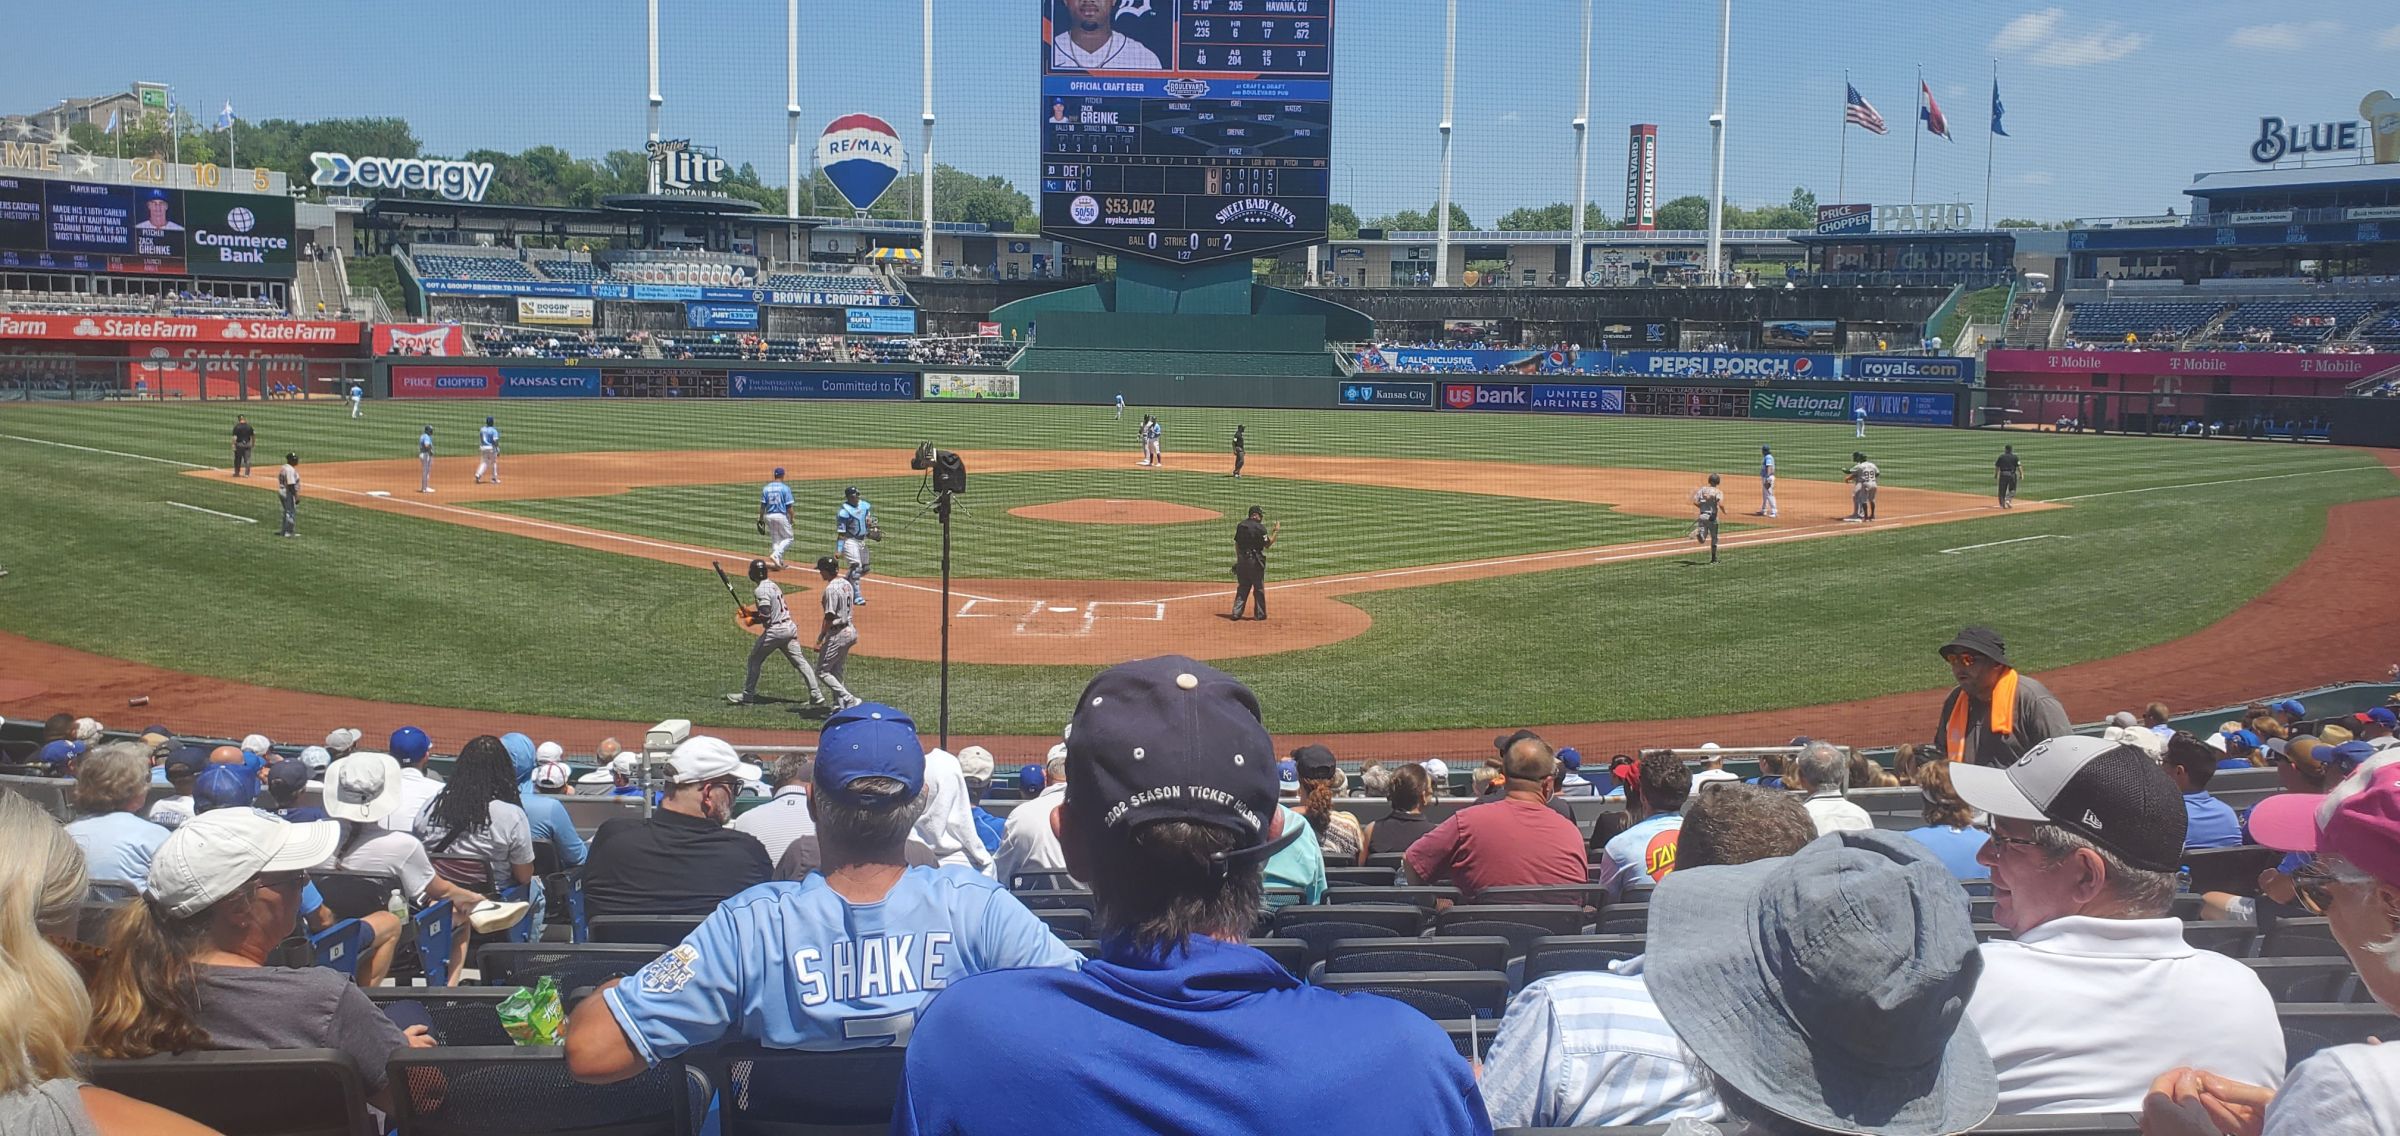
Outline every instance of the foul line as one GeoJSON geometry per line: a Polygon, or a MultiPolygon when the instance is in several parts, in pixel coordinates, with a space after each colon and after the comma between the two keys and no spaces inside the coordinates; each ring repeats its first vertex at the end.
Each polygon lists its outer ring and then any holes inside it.
{"type": "Polygon", "coordinates": [[[2048,499],[2049,503],[2068,502],[2123,495],[2237,484],[2291,478],[2371,471],[2388,472],[2381,464],[2338,469],[2309,471],[2202,482],[2118,490],[2048,499]]]}
{"type": "Polygon", "coordinates": [[[2052,539],[2068,539],[2063,534],[2040,534],[2031,536],[1938,550],[1940,554],[1956,554],[1968,551],[2032,541],[2052,539]]]}
{"type": "Polygon", "coordinates": [[[0,437],[21,442],[47,445],[85,452],[164,464],[186,469],[211,469],[215,467],[150,456],[98,448],[37,438],[32,438],[9,434],[0,437]]]}
{"type": "Polygon", "coordinates": [[[165,501],[168,505],[214,516],[241,523],[254,524],[258,523],[255,518],[235,515],[176,501],[165,501]]]}

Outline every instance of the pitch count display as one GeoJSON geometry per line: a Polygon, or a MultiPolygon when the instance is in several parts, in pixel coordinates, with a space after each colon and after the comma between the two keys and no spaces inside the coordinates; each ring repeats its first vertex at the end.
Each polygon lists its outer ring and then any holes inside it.
{"type": "Polygon", "coordinates": [[[288,277],[294,274],[294,205],[280,196],[0,176],[0,267],[106,272],[288,277]]]}
{"type": "Polygon", "coordinates": [[[1325,240],[1329,190],[1333,0],[1045,0],[1042,54],[1042,226],[1044,235],[1108,252],[1184,264],[1253,257],[1325,240]]]}

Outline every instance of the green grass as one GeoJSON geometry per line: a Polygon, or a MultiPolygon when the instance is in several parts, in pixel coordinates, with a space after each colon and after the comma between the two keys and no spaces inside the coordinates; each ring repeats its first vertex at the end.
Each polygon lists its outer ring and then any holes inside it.
{"type": "MultiPolygon", "coordinates": [[[[1689,523],[1619,513],[1597,505],[1253,477],[1234,480],[1222,472],[1122,469],[989,475],[973,478],[969,506],[954,516],[954,574],[970,578],[1223,580],[1230,560],[1232,524],[1256,503],[1285,528],[1273,562],[1276,575],[1289,579],[1558,549],[1564,544],[1610,544],[1659,539],[1689,530],[1689,523]],[[1095,497],[1157,500],[1209,509],[1222,518],[1139,527],[1039,521],[1009,514],[1020,506],[1095,497]]],[[[716,548],[754,551],[762,542],[755,529],[756,485],[693,485],[642,489],[611,496],[496,502],[486,508],[546,520],[716,548]]],[[[933,577],[939,569],[935,521],[915,504],[916,479],[854,479],[876,510],[888,536],[873,552],[875,571],[890,575],[933,577]]],[[[797,501],[795,557],[832,551],[832,515],[845,481],[790,482],[797,501]]]]}
{"type": "MultiPolygon", "coordinates": [[[[1156,496],[1225,510],[1256,493],[1318,525],[1346,524],[1342,559],[1443,561],[1490,550],[1483,509],[1559,548],[1594,542],[1603,526],[1661,524],[1597,509],[1491,497],[1502,483],[1435,493],[1323,486],[1132,469],[1132,427],[1097,407],[377,402],[362,422],[321,404],[0,407],[0,565],[0,629],[148,663],[294,689],[510,712],[780,726],[789,715],[715,702],[739,681],[743,642],[725,620],[723,593],[685,568],[309,499],[299,541],[275,541],[270,494],[181,476],[171,466],[14,440],[5,434],[181,461],[222,462],[232,413],[245,409],[259,427],[262,466],[294,447],[310,462],[409,456],[425,422],[458,454],[485,413],[497,414],[513,452],[789,448],[805,516],[842,479],[872,489],[889,524],[905,525],[914,482],[907,470],[809,470],[805,451],[819,446],[1121,448],[1128,469],[977,477],[968,526],[1025,526],[1007,539],[965,541],[961,550],[998,575],[1023,563],[1024,549],[1056,549],[1041,575],[1158,573],[1213,578],[1226,523],[1133,530],[1005,520],[1005,502],[1067,496],[1156,496]],[[246,526],[168,506],[168,500],[262,519],[246,526]]],[[[1925,648],[1967,621],[2000,625],[2025,664],[2038,671],[2176,638],[2213,622],[2287,573],[2317,541],[2330,505],[2396,491],[2370,455],[2326,447],[1880,428],[1859,444],[1844,425],[1168,409],[1170,450],[1219,449],[1236,421],[1249,425],[1253,471],[1284,453],[1468,458],[1521,464],[1530,483],[1550,464],[1726,471],[1734,511],[1748,509],[1758,445],[1773,444],[1784,477],[1831,478],[1863,446],[1897,485],[1982,493],[2000,441],[2013,441],[2027,460],[2026,495],[2036,499],[2111,492],[2063,510],[1738,550],[1711,569],[1650,560],[1354,596],[1377,622],[1365,636],[1321,649],[1237,661],[1229,668],[1258,687],[1276,730],[1383,729],[1661,717],[1800,705],[1922,688],[1945,680],[1925,648]],[[2040,533],[2070,537],[1943,556],[1943,549],[2040,533]]],[[[953,677],[954,729],[1053,732],[1090,667],[963,667],[953,677]]],[[[751,549],[752,486],[730,486],[512,505],[517,510],[612,509],[616,526],[751,549]]],[[[850,671],[860,691],[933,716],[933,666],[860,657],[850,671]]],[[[888,570],[908,572],[908,536],[883,545],[888,570]]],[[[1309,572],[1296,541],[1277,574],[1309,572]]]]}

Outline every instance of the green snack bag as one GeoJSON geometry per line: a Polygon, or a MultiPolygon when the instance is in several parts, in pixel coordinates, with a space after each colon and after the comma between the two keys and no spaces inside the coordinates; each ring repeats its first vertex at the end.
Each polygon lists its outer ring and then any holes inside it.
{"type": "Polygon", "coordinates": [[[554,1046],[560,1044],[564,1015],[562,1003],[553,978],[544,975],[533,987],[522,989],[499,1004],[498,1011],[503,1027],[516,1044],[530,1046],[554,1046]]]}

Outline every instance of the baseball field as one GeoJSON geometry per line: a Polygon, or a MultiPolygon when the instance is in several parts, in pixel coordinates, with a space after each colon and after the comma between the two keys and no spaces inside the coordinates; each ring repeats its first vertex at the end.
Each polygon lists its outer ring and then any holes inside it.
{"type": "MultiPolygon", "coordinates": [[[[883,522],[848,682],[859,693],[933,717],[940,538],[907,457],[924,440],[964,454],[972,481],[954,529],[953,727],[975,735],[1050,735],[1098,663],[1175,650],[1217,660],[1256,687],[1278,734],[1486,729],[1495,725],[1709,720],[1925,691],[1948,681],[1932,649],[1964,622],[2001,627],[2021,666],[2036,673],[2143,653],[2156,684],[2209,669],[2260,690],[2367,675],[2349,612],[2390,607],[2379,578],[2400,486],[2377,453],[2317,446],[1886,427],[1855,441],[1849,425],[1353,412],[1164,409],[1167,467],[1137,468],[1134,429],[1143,408],[920,404],[511,402],[371,403],[359,421],[340,403],[0,407],[0,633],[0,714],[31,713],[65,698],[139,697],[142,682],[181,692],[179,727],[239,726],[257,712],[223,691],[257,689],[416,706],[624,722],[679,716],[735,730],[807,728],[791,703],[729,707],[749,645],[708,562],[735,574],[765,546],[754,530],[759,486],[781,465],[796,497],[794,563],[828,553],[843,486],[860,486],[883,522]],[[1228,622],[1232,525],[1255,503],[1280,525],[1268,622],[1228,622]],[[1691,490],[1722,472],[1730,515],[1718,564],[1690,542],[1691,490]],[[297,450],[307,484],[297,540],[276,540],[275,466],[297,450]],[[1854,448],[1883,469],[1879,520],[1844,524],[1854,448]],[[474,433],[489,412],[504,433],[502,484],[473,486],[474,433]],[[2026,460],[2020,508],[1992,507],[1992,461],[2006,441],[2026,460]],[[238,411],[257,426],[257,478],[228,478],[228,434],[238,411]],[[1760,445],[1778,457],[1780,516],[1756,518],[1760,445]],[[437,440],[436,494],[418,494],[417,435],[430,424],[437,440]],[[2225,630],[2244,608],[2276,643],[2239,642],[2225,630]],[[1248,475],[1229,477],[1235,424],[1248,430],[1248,475]],[[175,687],[160,671],[223,681],[175,687]]],[[[761,690],[805,697],[799,678],[773,660],[761,690]]],[[[799,569],[777,577],[796,592],[818,582],[799,569]]],[[[2078,719],[2115,709],[2070,699],[2078,719]]]]}

